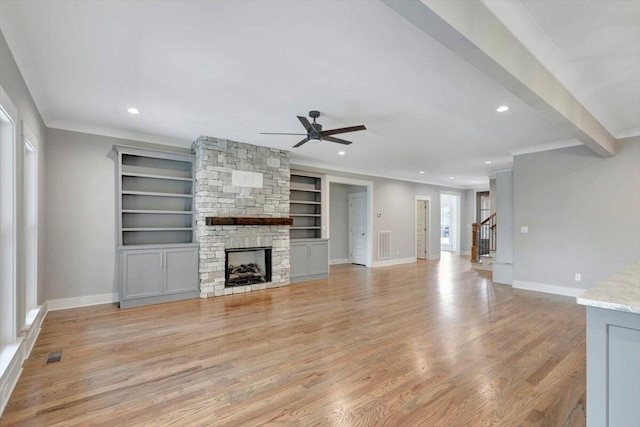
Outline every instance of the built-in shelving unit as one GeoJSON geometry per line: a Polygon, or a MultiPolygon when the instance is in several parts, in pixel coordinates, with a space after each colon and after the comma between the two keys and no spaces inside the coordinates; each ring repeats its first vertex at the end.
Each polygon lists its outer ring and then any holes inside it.
{"type": "Polygon", "coordinates": [[[193,156],[189,154],[173,153],[124,147],[118,147],[119,161],[120,225],[119,244],[123,246],[153,244],[181,244],[193,242],[193,156]]]}
{"type": "Polygon", "coordinates": [[[296,172],[292,171],[290,182],[290,216],[293,220],[293,224],[290,228],[290,235],[291,239],[298,239],[321,238],[322,226],[321,220],[322,198],[322,176],[304,172],[296,172]]]}
{"type": "Polygon", "coordinates": [[[194,181],[193,166],[194,158],[193,154],[168,152],[131,147],[115,146],[118,157],[117,179],[118,185],[118,248],[120,303],[121,308],[194,297],[198,296],[198,246],[194,241],[194,181]]]}

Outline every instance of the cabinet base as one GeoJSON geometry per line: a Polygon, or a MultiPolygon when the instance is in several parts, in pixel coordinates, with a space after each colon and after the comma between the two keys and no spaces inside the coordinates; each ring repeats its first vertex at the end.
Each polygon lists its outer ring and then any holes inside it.
{"type": "Polygon", "coordinates": [[[329,278],[327,273],[320,273],[322,274],[311,275],[298,277],[294,278],[293,277],[289,280],[291,284],[296,283],[311,281],[325,279],[329,278]]]}
{"type": "Polygon", "coordinates": [[[178,301],[182,300],[200,298],[200,291],[192,291],[188,292],[173,294],[156,296],[150,297],[125,300],[120,300],[120,308],[123,309],[132,308],[147,305],[170,302],[178,301]]]}

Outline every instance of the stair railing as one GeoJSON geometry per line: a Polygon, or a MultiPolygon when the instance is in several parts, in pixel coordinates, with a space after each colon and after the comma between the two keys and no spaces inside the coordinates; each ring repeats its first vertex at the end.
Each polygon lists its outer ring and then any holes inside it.
{"type": "Polygon", "coordinates": [[[496,240],[497,230],[496,213],[494,213],[479,224],[477,223],[472,223],[472,237],[471,260],[473,262],[479,262],[482,256],[490,256],[492,251],[496,251],[496,240]]]}

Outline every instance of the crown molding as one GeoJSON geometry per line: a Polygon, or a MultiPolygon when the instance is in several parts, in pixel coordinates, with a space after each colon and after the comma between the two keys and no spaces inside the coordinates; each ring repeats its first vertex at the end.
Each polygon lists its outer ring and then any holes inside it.
{"type": "Polygon", "coordinates": [[[576,146],[583,145],[581,142],[575,139],[559,141],[548,143],[532,146],[513,149],[508,151],[514,156],[521,155],[553,150],[571,147],[576,146]]]}
{"type": "Polygon", "coordinates": [[[422,181],[396,177],[388,175],[376,174],[369,172],[356,169],[351,169],[324,163],[300,159],[292,157],[290,161],[291,168],[300,167],[304,167],[328,170],[329,171],[342,172],[357,175],[387,179],[435,186],[439,187],[452,188],[462,190],[472,189],[473,187],[454,185],[449,185],[428,181],[422,181]]]}
{"type": "Polygon", "coordinates": [[[185,148],[191,148],[192,141],[132,132],[78,123],[59,120],[52,120],[45,125],[49,128],[77,132],[129,140],[185,148]]]}

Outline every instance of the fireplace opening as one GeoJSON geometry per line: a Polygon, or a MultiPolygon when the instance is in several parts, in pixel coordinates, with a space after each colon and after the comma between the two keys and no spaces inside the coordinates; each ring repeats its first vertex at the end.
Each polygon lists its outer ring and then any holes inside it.
{"type": "Polygon", "coordinates": [[[248,285],[271,282],[272,259],[271,254],[272,249],[269,247],[257,247],[253,248],[225,249],[225,287],[243,286],[248,285]]]}

